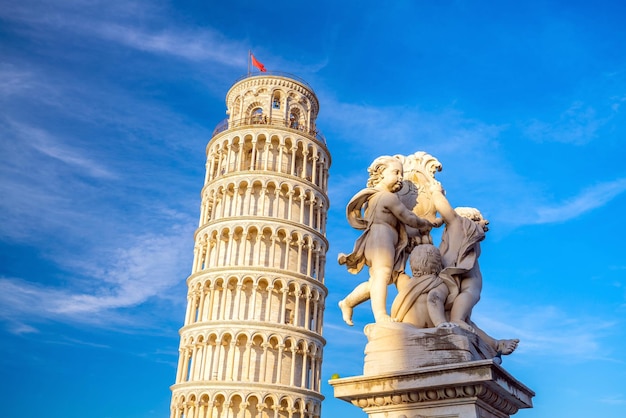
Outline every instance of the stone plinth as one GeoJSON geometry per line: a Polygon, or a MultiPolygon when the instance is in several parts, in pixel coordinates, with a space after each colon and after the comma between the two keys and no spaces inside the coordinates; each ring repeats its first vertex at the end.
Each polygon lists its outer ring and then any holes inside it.
{"type": "Polygon", "coordinates": [[[407,371],[429,366],[457,363],[495,358],[497,352],[489,346],[476,334],[465,330],[459,327],[453,328],[439,328],[419,329],[409,324],[399,323],[386,323],[384,324],[370,324],[365,327],[365,333],[368,338],[368,343],[365,349],[364,376],[368,376],[407,371]]]}
{"type": "Polygon", "coordinates": [[[425,367],[408,372],[352,377],[332,380],[328,382],[334,387],[334,396],[361,408],[372,418],[507,418],[522,408],[531,408],[534,392],[515,379],[491,359],[425,367]]]}

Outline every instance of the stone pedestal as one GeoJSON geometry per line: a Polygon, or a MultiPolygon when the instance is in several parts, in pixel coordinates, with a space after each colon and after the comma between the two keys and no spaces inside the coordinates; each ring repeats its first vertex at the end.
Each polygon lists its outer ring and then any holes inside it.
{"type": "Polygon", "coordinates": [[[384,324],[370,324],[365,327],[365,334],[369,338],[365,350],[364,375],[367,376],[415,370],[421,367],[465,362],[477,360],[492,359],[497,356],[496,351],[485,342],[476,334],[465,330],[459,327],[453,328],[439,328],[419,329],[409,324],[399,323],[388,323],[384,324]]]}
{"type": "Polygon", "coordinates": [[[531,408],[534,392],[515,379],[492,360],[480,360],[453,364],[425,367],[409,372],[372,376],[361,376],[330,380],[335,397],[350,402],[367,413],[370,418],[508,418],[522,408],[531,408]]]}
{"type": "Polygon", "coordinates": [[[369,324],[365,330],[369,342],[365,349],[365,360],[363,376],[335,379],[328,382],[334,387],[334,397],[350,402],[364,410],[370,418],[508,418],[522,408],[531,408],[534,392],[515,379],[499,365],[500,359],[495,350],[476,334],[459,328],[427,329],[418,329],[411,325],[399,323],[369,324]]]}

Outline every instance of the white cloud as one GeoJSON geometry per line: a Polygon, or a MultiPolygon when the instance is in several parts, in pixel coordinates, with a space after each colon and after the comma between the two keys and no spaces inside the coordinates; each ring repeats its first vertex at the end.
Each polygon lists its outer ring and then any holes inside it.
{"type": "Polygon", "coordinates": [[[13,5],[4,9],[0,14],[6,18],[27,25],[34,34],[49,36],[51,29],[60,33],[68,33],[83,39],[100,39],[119,44],[132,49],[162,55],[167,55],[192,61],[209,62],[222,65],[244,67],[248,48],[241,42],[231,40],[211,28],[192,29],[170,26],[170,19],[165,18],[168,12],[145,2],[124,2],[124,8],[117,8],[109,3],[86,2],[81,4],[67,3],[53,7],[45,4],[13,5]]]}
{"type": "Polygon", "coordinates": [[[244,68],[247,54],[245,47],[242,43],[232,41],[215,31],[208,29],[192,31],[182,31],[175,29],[169,29],[157,31],[142,30],[134,26],[117,24],[96,25],[92,34],[96,34],[102,38],[119,43],[133,49],[152,53],[169,55],[193,61],[209,61],[219,64],[244,68]]]}
{"type": "Polygon", "coordinates": [[[600,129],[607,123],[618,108],[613,107],[610,116],[602,118],[597,116],[596,110],[592,107],[578,101],[571,104],[569,108],[562,112],[556,121],[548,122],[542,121],[534,119],[527,126],[525,130],[527,135],[532,139],[539,142],[557,142],[578,145],[586,144],[596,138],[600,129]]]}
{"type": "Polygon", "coordinates": [[[618,394],[614,395],[607,395],[600,399],[600,402],[604,404],[615,405],[626,405],[626,399],[624,395],[622,394],[618,394]]]}
{"type": "Polygon", "coordinates": [[[84,263],[87,272],[91,274],[94,280],[98,280],[101,284],[95,292],[78,294],[68,294],[63,303],[50,307],[53,312],[70,316],[138,305],[151,297],[160,295],[162,291],[174,285],[182,280],[181,272],[188,270],[188,266],[181,266],[181,260],[186,260],[189,254],[182,250],[190,250],[186,244],[189,240],[186,230],[183,235],[180,231],[175,235],[166,236],[158,235],[147,235],[137,238],[133,246],[114,251],[110,258],[106,257],[106,265],[96,265],[94,269],[84,263]]]}
{"type": "Polygon", "coordinates": [[[495,338],[517,338],[521,340],[518,350],[519,353],[534,356],[553,356],[558,352],[558,358],[565,362],[575,362],[595,360],[604,360],[613,361],[610,356],[616,354],[606,349],[603,339],[615,329],[619,328],[619,324],[615,321],[609,321],[567,312],[556,306],[507,306],[503,303],[481,301],[481,312],[473,316],[474,321],[482,328],[495,338]]]}
{"type": "Polygon", "coordinates": [[[0,97],[9,98],[14,95],[23,93],[25,91],[32,91],[33,87],[33,82],[31,73],[9,63],[2,63],[0,66],[0,97]]]}
{"type": "Polygon", "coordinates": [[[618,179],[613,181],[599,184],[589,189],[583,190],[579,195],[567,200],[559,205],[539,207],[536,210],[536,216],[533,221],[528,219],[528,223],[541,224],[564,222],[578,217],[584,214],[607,204],[613,199],[626,191],[626,179],[618,179]]]}
{"type": "Polygon", "coordinates": [[[100,164],[77,149],[62,143],[56,139],[48,132],[37,127],[29,126],[16,122],[9,122],[15,134],[16,140],[28,145],[45,155],[61,162],[65,164],[79,169],[82,174],[97,178],[115,178],[117,176],[100,164]]]}
{"type": "Polygon", "coordinates": [[[16,278],[0,278],[0,316],[6,321],[12,324],[11,329],[16,333],[36,331],[30,324],[48,319],[65,322],[87,323],[102,326],[128,319],[114,311],[124,308],[130,308],[141,304],[153,298],[159,298],[169,289],[184,280],[189,270],[188,260],[190,252],[188,231],[179,228],[171,231],[169,235],[146,235],[136,238],[126,247],[111,251],[101,248],[93,248],[89,254],[79,258],[83,261],[71,261],[67,263],[73,269],[65,287],[55,287],[42,284],[29,282],[16,278]]]}
{"type": "Polygon", "coordinates": [[[115,215],[129,206],[116,204],[127,200],[132,192],[132,206],[149,206],[152,210],[143,212],[135,218],[168,217],[180,212],[174,209],[182,201],[175,198],[193,170],[180,171],[172,168],[189,160],[189,147],[197,147],[197,170],[202,171],[201,147],[210,136],[210,130],[159,103],[135,98],[132,94],[117,87],[102,87],[69,80],[57,74],[46,73],[41,69],[16,66],[0,66],[0,81],[5,74],[16,81],[0,88],[9,91],[0,100],[7,110],[0,120],[0,151],[5,161],[0,167],[0,194],[0,207],[4,220],[0,225],[0,235],[32,244],[45,240],[49,233],[62,234],[61,239],[81,239],[85,229],[107,234],[128,228],[115,215]],[[156,195],[168,195],[168,200],[145,202],[156,195]],[[145,173],[159,173],[151,176],[145,173]]]}
{"type": "Polygon", "coordinates": [[[358,150],[365,150],[372,159],[383,154],[412,153],[416,151],[426,151],[438,157],[461,157],[456,154],[482,155],[504,128],[468,118],[452,108],[436,112],[426,112],[416,107],[400,106],[374,106],[340,102],[321,93],[325,111],[322,119],[342,135],[340,140],[350,143],[358,150]],[[394,146],[393,151],[388,150],[390,143],[394,146]]]}

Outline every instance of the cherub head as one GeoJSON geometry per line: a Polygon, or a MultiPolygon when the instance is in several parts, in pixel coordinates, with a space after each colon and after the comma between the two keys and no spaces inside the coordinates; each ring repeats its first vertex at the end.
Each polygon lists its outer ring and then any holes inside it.
{"type": "Polygon", "coordinates": [[[430,274],[438,275],[442,268],[442,258],[439,249],[431,244],[421,244],[416,246],[410,254],[409,261],[411,270],[414,277],[418,277],[430,274]]]}
{"type": "Polygon", "coordinates": [[[385,188],[386,188],[393,192],[399,191],[402,186],[403,169],[401,161],[398,158],[389,156],[382,156],[375,159],[368,168],[368,172],[370,176],[367,183],[367,187],[375,187],[381,183],[384,183],[385,188]]]}
{"type": "Polygon", "coordinates": [[[488,228],[489,220],[484,219],[482,215],[478,209],[469,207],[458,207],[454,209],[458,215],[462,217],[467,218],[475,222],[481,226],[484,232],[488,232],[488,228]]]}

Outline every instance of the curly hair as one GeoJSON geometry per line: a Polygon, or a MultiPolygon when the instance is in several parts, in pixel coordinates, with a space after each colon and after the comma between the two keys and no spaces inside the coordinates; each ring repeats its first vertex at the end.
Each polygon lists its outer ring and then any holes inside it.
{"type": "Polygon", "coordinates": [[[433,245],[429,244],[421,244],[416,246],[410,254],[409,261],[412,273],[415,276],[423,276],[429,274],[439,274],[442,268],[442,258],[439,249],[433,245]]]}
{"type": "Polygon", "coordinates": [[[454,209],[457,214],[462,217],[467,218],[471,220],[476,222],[484,220],[484,219],[481,213],[478,209],[470,207],[458,207],[454,209]]]}
{"type": "Polygon", "coordinates": [[[367,182],[367,187],[373,187],[377,185],[380,181],[382,177],[382,173],[388,165],[392,162],[397,162],[403,165],[400,159],[396,157],[388,156],[380,156],[373,161],[368,168],[369,178],[367,182]]]}

